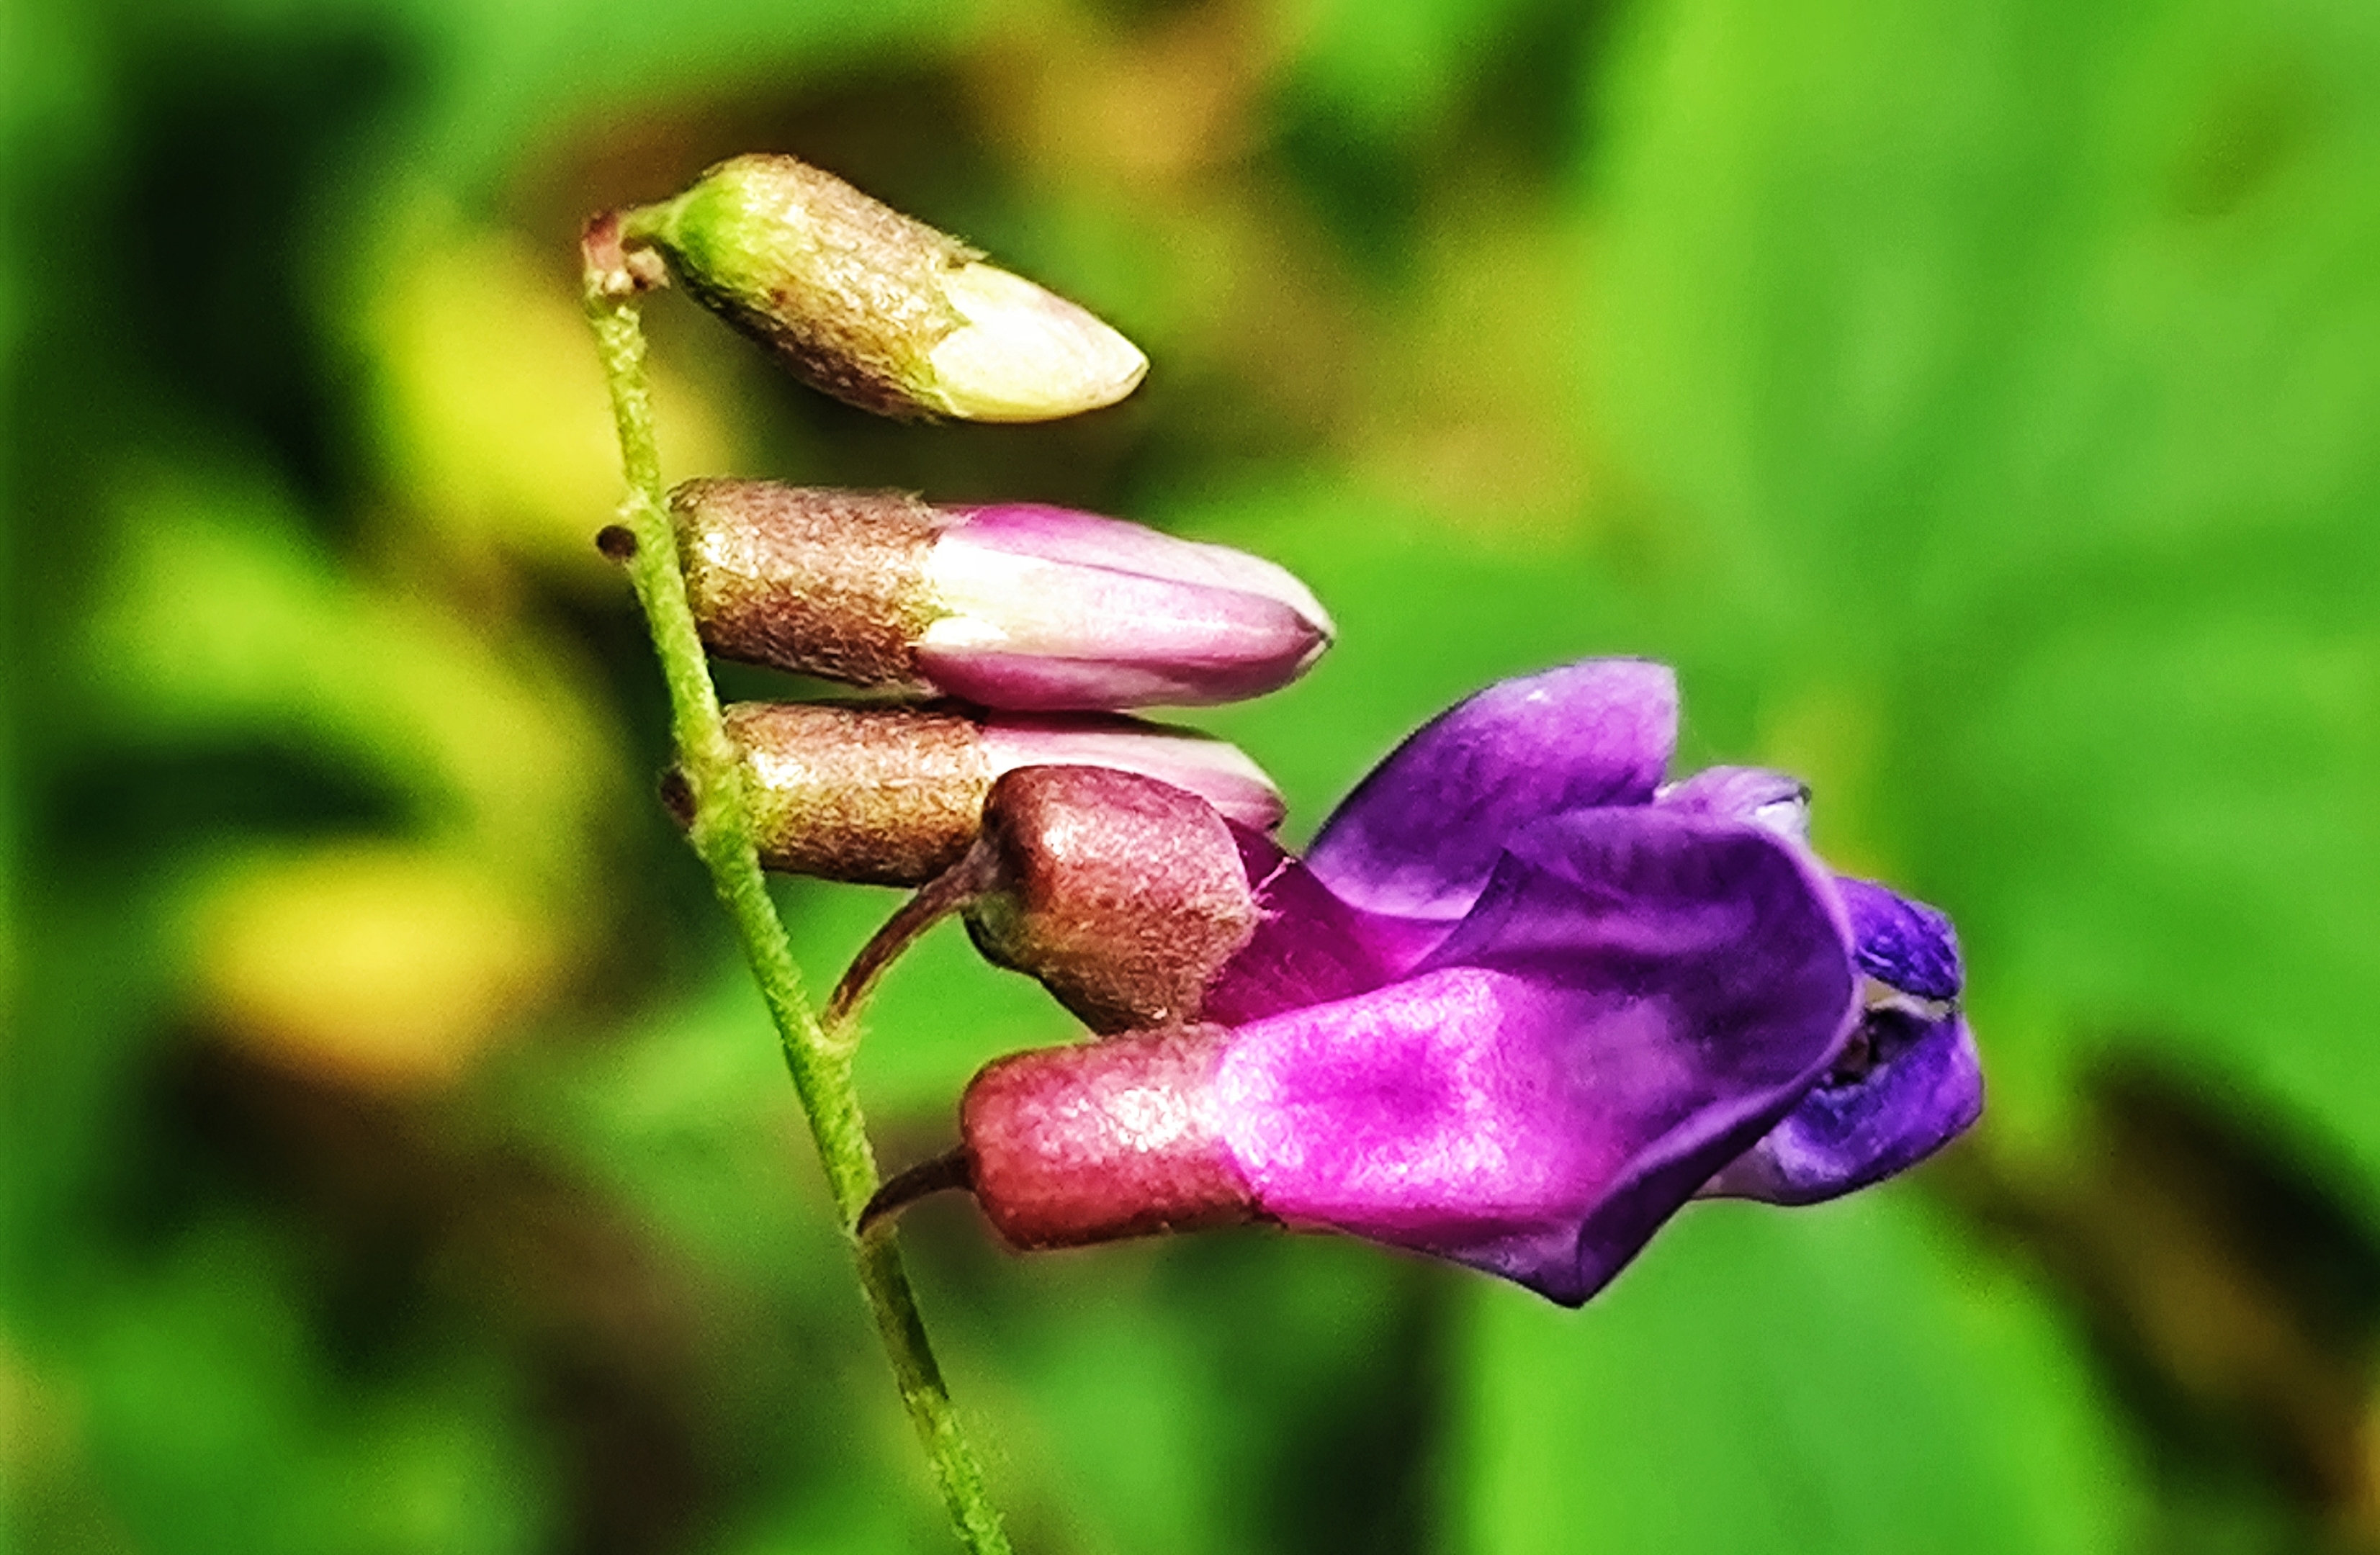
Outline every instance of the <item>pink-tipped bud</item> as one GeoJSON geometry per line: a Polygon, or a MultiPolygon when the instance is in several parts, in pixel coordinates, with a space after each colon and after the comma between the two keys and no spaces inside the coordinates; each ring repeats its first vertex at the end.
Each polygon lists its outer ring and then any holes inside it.
{"type": "Polygon", "coordinates": [[[1047,765],[1016,769],[995,782],[984,807],[978,893],[965,911],[971,935],[988,960],[1034,976],[1084,1022],[1100,1032],[1179,1025],[1196,1018],[1208,984],[1255,934],[1258,910],[1230,827],[1209,803],[1185,790],[1145,776],[1095,766],[1047,765]]]}
{"type": "Polygon", "coordinates": [[[1144,775],[1196,795],[1226,819],[1259,832],[1270,832],[1286,814],[1281,795],[1267,773],[1234,744],[1190,730],[1117,714],[995,714],[983,720],[981,738],[995,775],[1029,765],[1099,766],[1144,775]]]}
{"type": "Polygon", "coordinates": [[[743,332],[769,347],[805,382],[862,408],[895,417],[949,416],[999,422],[1041,421],[1096,409],[1125,397],[1143,379],[1148,360],[1128,340],[1082,308],[982,259],[979,253],[787,155],[746,155],[720,163],[676,199],[624,213],[617,226],[632,261],[638,245],[659,252],[690,294],[743,332]]]}
{"type": "Polygon", "coordinates": [[[1012,768],[1038,765],[1096,765],[1137,771],[1193,791],[1230,818],[1261,830],[1278,824],[1283,811],[1278,792],[1259,767],[1234,746],[1189,732],[1109,714],[1027,718],[979,717],[939,709],[870,709],[785,704],[741,704],[726,709],[727,730],[740,751],[752,824],[764,865],[776,870],[857,883],[917,886],[957,862],[978,836],[983,806],[995,780],[1012,768]]]}
{"type": "Polygon", "coordinates": [[[961,1100],[961,1125],[969,1179],[984,1211],[1002,1238],[1017,1248],[1060,1247],[1258,1219],[1252,1190],[1223,1139],[1216,1078],[1227,1028],[1199,1026],[1023,1053],[995,1061],[978,1073],[961,1100]]]}
{"type": "Polygon", "coordinates": [[[1053,507],[1018,504],[960,510],[928,558],[932,597],[940,611],[919,644],[918,661],[927,678],[953,695],[1014,708],[1215,705],[1275,691],[1305,671],[1330,644],[1334,625],[1309,590],[1284,568],[1230,548],[1186,541],[1138,525],[1053,507]]]}
{"type": "Polygon", "coordinates": [[[1280,566],[1228,548],[1179,539],[1136,524],[1057,508],[1024,504],[941,510],[899,493],[863,494],[714,478],[686,483],[671,497],[688,586],[706,644],[722,656],[865,685],[931,689],[987,706],[1034,711],[1222,704],[1275,690],[1307,669],[1331,641],[1332,622],[1307,588],[1280,566]]]}

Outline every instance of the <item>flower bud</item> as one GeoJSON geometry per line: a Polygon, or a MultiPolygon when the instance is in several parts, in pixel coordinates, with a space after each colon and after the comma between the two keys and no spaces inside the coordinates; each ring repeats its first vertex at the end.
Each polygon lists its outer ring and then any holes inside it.
{"type": "Polygon", "coordinates": [[[859,685],[926,691],[916,647],[938,612],[927,581],[927,560],[944,524],[941,515],[920,500],[896,493],[859,493],[792,488],[759,481],[698,478],[678,486],[669,497],[689,598],[705,646],[717,656],[859,685]]]}
{"type": "Polygon", "coordinates": [[[1016,768],[1035,765],[1099,766],[1142,774],[1198,795],[1228,821],[1265,833],[1279,826],[1286,811],[1280,792],[1265,771],[1233,743],[1184,729],[1114,714],[992,714],[981,722],[983,746],[995,777],[1016,768]]]}
{"type": "Polygon", "coordinates": [[[1334,625],[1318,600],[1291,573],[1269,561],[1225,547],[1183,540],[1139,525],[1053,507],[1013,504],[962,510],[929,556],[929,573],[939,613],[919,644],[919,664],[929,680],[951,693],[1001,707],[1045,708],[1214,705],[1275,691],[1305,672],[1330,644],[1334,625]]]}
{"type": "Polygon", "coordinates": [[[987,1216],[1005,1241],[1019,1248],[1061,1247],[1259,1219],[1249,1185],[1224,1139],[1217,1073],[1229,1033],[1223,1027],[1198,1026],[1017,1054],[996,1061],[978,1073],[961,1100],[961,1121],[968,1178],[987,1216]]]}
{"type": "Polygon", "coordinates": [[[1110,404],[1128,394],[1147,372],[1147,358],[1130,342],[1084,309],[995,266],[961,242],[880,204],[840,180],[787,155],[746,155],[720,163],[678,198],[625,213],[619,228],[625,242],[657,248],[691,295],[743,332],[773,350],[799,378],[836,398],[883,416],[1024,422],[1067,416],[1110,404]]]}
{"type": "Polygon", "coordinates": [[[996,778],[1013,768],[1036,765],[1104,765],[1142,772],[1196,793],[1229,818],[1263,829],[1278,824],[1283,811],[1278,792],[1262,770],[1234,746],[1189,732],[1112,715],[983,718],[941,709],[869,709],[784,704],[740,704],[725,709],[727,731],[741,752],[754,834],[766,867],[856,883],[917,886],[958,862],[978,834],[983,804],[996,778]]]}
{"type": "Polygon", "coordinates": [[[804,489],[762,482],[710,479],[685,483],[671,498],[689,592],[707,646],[724,657],[865,685],[932,689],[984,705],[1030,711],[1210,705],[1265,693],[1301,675],[1330,643],[1332,622],[1310,592],[1283,568],[1232,548],[1179,539],[1136,524],[1037,504],[939,509],[903,494],[804,489]]]}
{"type": "Polygon", "coordinates": [[[1069,1009],[1098,1031],[1180,1025],[1196,1017],[1208,984],[1256,932],[1257,909],[1232,829],[1208,802],[1186,790],[1142,775],[1099,767],[1053,765],[1014,769],[995,782],[984,807],[980,849],[984,879],[965,915],[971,937],[988,960],[1037,978],[1069,1009]]]}

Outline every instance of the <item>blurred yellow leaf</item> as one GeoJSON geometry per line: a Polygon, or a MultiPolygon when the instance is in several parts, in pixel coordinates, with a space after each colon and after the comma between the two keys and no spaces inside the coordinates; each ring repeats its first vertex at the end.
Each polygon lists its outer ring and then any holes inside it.
{"type": "MultiPolygon", "coordinates": [[[[376,427],[388,480],[406,504],[454,548],[470,556],[490,548],[597,579],[612,573],[590,542],[625,494],[608,402],[564,247],[543,256],[516,233],[468,229],[425,205],[396,224],[364,278],[363,342],[377,388],[376,427]]],[[[674,478],[725,471],[734,464],[729,441],[707,399],[692,385],[655,364],[655,401],[664,467],[674,478]]]]}
{"type": "Polygon", "coordinates": [[[203,1015],[237,1043],[279,1064],[376,1089],[410,1089],[450,1081],[528,1011],[563,965],[560,948],[541,914],[509,893],[483,869],[462,859],[399,844],[338,845],[248,863],[226,876],[196,910],[196,994],[203,1015]]]}

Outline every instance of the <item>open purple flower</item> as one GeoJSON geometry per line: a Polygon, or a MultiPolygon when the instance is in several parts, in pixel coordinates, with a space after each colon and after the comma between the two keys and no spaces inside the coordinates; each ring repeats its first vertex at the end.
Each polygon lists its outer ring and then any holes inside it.
{"type": "MultiPolygon", "coordinates": [[[[1668,668],[1640,660],[1589,660],[1491,686],[1423,727],[1369,775],[1325,826],[1305,861],[1314,881],[1362,914],[1354,928],[1330,921],[1305,929],[1294,913],[1275,912],[1244,955],[1251,970],[1288,956],[1281,943],[1315,934],[1335,943],[1352,932],[1415,958],[1471,909],[1505,842],[1548,814],[1644,806],[1757,826],[1799,843],[1806,838],[1808,790],[1795,778],[1755,767],[1716,767],[1663,788],[1679,717],[1674,679],[1668,668]]],[[[1882,1179],[1929,1155],[1976,1121],[1984,1089],[1973,1036],[1958,1007],[1964,977],[1952,928],[1943,914],[1869,882],[1831,877],[1852,931],[1853,958],[1863,978],[1863,1019],[1841,1063],[1749,1158],[1719,1173],[1709,1192],[1794,1204],[1820,1201],[1882,1179]]],[[[1217,991],[1228,1007],[1246,1008],[1242,980],[1229,968],[1217,991]]]]}
{"type": "Polygon", "coordinates": [[[1150,1032],[1008,1056],[978,1075],[961,1109],[969,1178],[995,1226],[1016,1246],[1055,1246],[1243,1217],[1344,1231],[1498,1272],[1569,1306],[1586,1300],[1712,1174],[1773,1128],[1839,1055],[1856,1016],[1847,931],[1832,887],[1799,849],[1754,826],[1641,808],[1555,814],[1510,840],[1463,922],[1406,975],[1368,992],[1231,1026],[1150,1032]]]}
{"type": "Polygon", "coordinates": [[[1957,1008],[1961,971],[1947,920],[1879,886],[1832,875],[1806,850],[1807,789],[1759,768],[1719,768],[1663,787],[1678,715],[1670,671],[1638,661],[1592,661],[1488,688],[1415,734],[1358,787],[1301,863],[1262,834],[1233,828],[1260,922],[1205,989],[1201,1026],[1005,1058],[980,1075],[964,1107],[967,1162],[987,1212],[1012,1243],[1041,1247],[1249,1216],[1339,1229],[1475,1265],[1573,1304],[1607,1282],[1668,1215],[1699,1192],[1801,1204],[1852,1190],[1919,1160],[1974,1120],[1982,1095],[1972,1040],[1957,1008]]]}

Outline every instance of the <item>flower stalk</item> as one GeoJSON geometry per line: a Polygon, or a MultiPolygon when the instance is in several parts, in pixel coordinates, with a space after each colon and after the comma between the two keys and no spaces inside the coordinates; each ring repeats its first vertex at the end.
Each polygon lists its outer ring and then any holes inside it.
{"type": "Polygon", "coordinates": [[[978,1463],[961,1430],[889,1224],[857,1231],[861,1212],[879,1187],[879,1175],[853,1083],[849,1044],[832,1040],[809,1007],[783,924],[765,886],[744,790],[739,754],[727,731],[677,558],[652,419],[639,296],[660,279],[652,266],[623,248],[615,216],[592,222],[584,239],[584,299],[606,377],[629,490],[619,517],[631,545],[613,536],[604,548],[622,561],[646,621],[666,683],[689,839],[727,912],[779,1034],[784,1059],[854,1253],[856,1268],[902,1394],[959,1537],[974,1555],[1005,1555],[1010,1548],[978,1463]]]}

